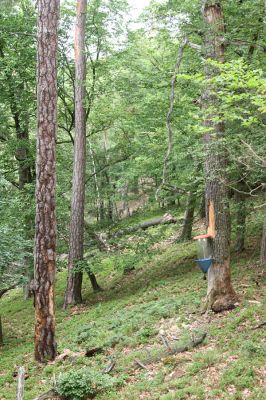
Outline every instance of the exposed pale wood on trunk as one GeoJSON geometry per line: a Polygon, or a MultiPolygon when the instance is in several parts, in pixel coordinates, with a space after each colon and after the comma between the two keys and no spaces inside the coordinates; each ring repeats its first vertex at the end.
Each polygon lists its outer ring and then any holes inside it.
{"type": "Polygon", "coordinates": [[[40,362],[50,359],[54,359],[56,354],[54,301],[54,289],[56,254],[56,227],[55,204],[56,171],[55,158],[55,150],[57,119],[57,70],[56,66],[57,44],[57,27],[59,15],[59,0],[39,0],[38,7],[38,54],[37,77],[38,121],[37,148],[36,175],[36,216],[35,249],[34,287],[35,301],[35,359],[40,362]]]}
{"type": "MultiPolygon", "coordinates": [[[[214,262],[208,272],[208,286],[206,308],[210,307],[217,312],[232,308],[236,300],[236,296],[231,283],[230,268],[230,216],[228,198],[228,190],[226,184],[226,176],[227,156],[225,147],[223,142],[224,132],[224,123],[213,122],[213,111],[209,111],[209,108],[214,109],[217,101],[212,84],[208,83],[202,96],[202,102],[205,113],[205,119],[204,124],[209,132],[205,135],[206,157],[205,169],[206,183],[206,204],[208,232],[213,236],[213,254],[214,262]]],[[[204,1],[202,9],[203,18],[205,23],[205,60],[212,59],[221,63],[224,63],[224,34],[225,30],[224,19],[221,3],[220,1],[204,1]]],[[[206,63],[205,68],[206,79],[212,78],[217,72],[214,67],[206,63]]]]}

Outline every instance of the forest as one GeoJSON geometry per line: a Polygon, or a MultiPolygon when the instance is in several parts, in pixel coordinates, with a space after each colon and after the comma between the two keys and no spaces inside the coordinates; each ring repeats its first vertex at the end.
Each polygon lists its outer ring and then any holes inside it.
{"type": "Polygon", "coordinates": [[[266,114],[266,0],[0,0],[0,400],[157,400],[262,400],[266,398],[266,114]]]}

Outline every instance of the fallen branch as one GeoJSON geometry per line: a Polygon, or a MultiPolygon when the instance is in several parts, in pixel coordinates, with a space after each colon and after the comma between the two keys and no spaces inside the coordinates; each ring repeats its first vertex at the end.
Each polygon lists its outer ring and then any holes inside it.
{"type": "Polygon", "coordinates": [[[109,364],[104,368],[102,372],[105,373],[110,373],[113,369],[116,363],[116,359],[115,358],[111,358],[111,360],[109,364]]]}
{"type": "Polygon", "coordinates": [[[143,369],[147,370],[146,364],[145,366],[140,360],[136,359],[134,360],[137,365],[143,369]]]}
{"type": "Polygon", "coordinates": [[[266,321],[264,321],[251,328],[253,330],[259,329],[260,328],[266,325],[266,321]]]}
{"type": "Polygon", "coordinates": [[[63,400],[63,398],[58,395],[54,390],[50,390],[48,391],[36,398],[33,400],[63,400]]]}

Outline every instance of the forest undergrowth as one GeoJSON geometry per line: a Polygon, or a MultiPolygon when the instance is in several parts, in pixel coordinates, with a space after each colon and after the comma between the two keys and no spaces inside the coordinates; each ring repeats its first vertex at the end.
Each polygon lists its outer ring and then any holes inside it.
{"type": "Polygon", "coordinates": [[[206,281],[195,263],[195,246],[193,242],[178,243],[176,239],[176,225],[149,229],[146,233],[130,235],[126,240],[143,242],[143,235],[164,238],[150,245],[151,255],[147,256],[147,251],[140,251],[137,258],[132,258],[135,269],[126,273],[114,265],[120,254],[123,261],[123,251],[119,249],[104,260],[103,267],[98,275],[103,291],[96,294],[92,294],[88,280],[84,285],[84,303],[64,311],[62,307],[66,276],[66,269],[57,272],[56,297],[57,338],[59,357],[46,365],[38,365],[33,359],[33,336],[34,314],[32,299],[24,300],[21,289],[12,290],[1,299],[1,311],[4,329],[4,345],[0,350],[0,400],[10,400],[15,398],[18,366],[26,367],[25,400],[32,400],[54,387],[71,399],[82,399],[85,392],[92,398],[97,391],[96,399],[123,399],[127,400],[142,399],[242,399],[263,400],[266,390],[266,370],[265,361],[266,351],[265,326],[257,326],[266,319],[265,308],[265,294],[266,272],[257,262],[259,238],[250,232],[245,251],[240,254],[232,253],[232,266],[233,284],[239,296],[239,304],[234,310],[218,314],[210,312],[202,314],[202,306],[206,292],[206,281]],[[203,342],[193,348],[193,343],[207,333],[203,342]],[[173,350],[188,346],[188,350],[179,353],[173,350]],[[89,380],[92,388],[86,386],[89,380]]]}

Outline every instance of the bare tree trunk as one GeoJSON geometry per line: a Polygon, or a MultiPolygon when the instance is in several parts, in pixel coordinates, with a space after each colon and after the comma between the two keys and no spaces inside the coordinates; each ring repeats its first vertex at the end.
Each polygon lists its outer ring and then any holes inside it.
{"type": "Polygon", "coordinates": [[[246,206],[246,197],[243,193],[236,192],[235,195],[235,199],[237,203],[236,206],[237,206],[236,217],[236,237],[235,250],[239,253],[243,251],[245,247],[245,241],[246,221],[246,217],[247,213],[246,206]]]}
{"type": "Polygon", "coordinates": [[[70,243],[68,269],[68,278],[64,304],[65,309],[68,305],[82,302],[82,296],[81,292],[82,286],[82,272],[75,272],[74,268],[77,262],[83,260],[84,247],[84,217],[85,195],[85,179],[86,157],[86,111],[85,107],[86,91],[85,85],[86,77],[85,35],[85,30],[87,6],[87,0],[77,0],[77,10],[75,32],[75,125],[74,159],[73,170],[72,193],[70,232],[70,243]]]}
{"type": "Polygon", "coordinates": [[[56,66],[57,44],[57,29],[59,14],[59,0],[39,0],[38,7],[38,54],[37,77],[38,119],[37,152],[36,173],[37,177],[36,188],[36,220],[35,243],[35,272],[34,276],[35,306],[35,360],[41,362],[49,359],[53,360],[56,356],[55,327],[54,298],[54,290],[56,255],[56,227],[55,204],[56,174],[55,151],[57,120],[57,70],[56,66]]]}
{"type": "Polygon", "coordinates": [[[18,371],[18,380],[17,393],[16,400],[24,400],[24,391],[25,375],[25,371],[24,367],[20,367],[18,371]]]}
{"type": "Polygon", "coordinates": [[[262,265],[265,265],[266,263],[266,217],[265,217],[263,229],[263,231],[261,243],[261,248],[260,261],[262,265]]]}
{"type": "Polygon", "coordinates": [[[186,208],[183,225],[182,232],[180,236],[179,241],[186,241],[191,240],[192,230],[194,217],[194,213],[196,204],[196,192],[194,191],[189,191],[188,195],[186,208]]]}
{"type": "Polygon", "coordinates": [[[15,112],[14,117],[17,138],[18,142],[18,146],[17,146],[15,155],[18,162],[19,174],[19,188],[22,189],[24,188],[25,184],[32,182],[32,177],[31,168],[29,162],[29,137],[28,126],[23,127],[22,129],[19,114],[18,112],[15,112]]]}
{"type": "Polygon", "coordinates": [[[0,346],[4,345],[3,344],[3,334],[2,323],[1,314],[0,317],[0,346]]]}
{"type": "MultiPolygon", "coordinates": [[[[209,111],[209,108],[214,108],[217,103],[217,99],[213,92],[213,88],[209,83],[203,95],[203,105],[206,115],[204,124],[208,130],[208,134],[205,135],[206,151],[206,162],[205,166],[206,182],[206,208],[207,212],[208,232],[213,238],[213,254],[214,262],[208,272],[208,280],[207,301],[206,306],[217,312],[233,308],[236,300],[236,296],[231,284],[230,263],[230,217],[227,187],[225,183],[226,178],[225,174],[227,162],[227,156],[225,147],[223,143],[224,131],[224,124],[213,122],[213,111],[209,111]]],[[[206,24],[205,39],[205,60],[212,59],[222,63],[224,62],[224,47],[223,43],[224,35],[224,18],[221,3],[220,1],[213,1],[205,0],[202,8],[203,18],[206,24]]],[[[215,68],[206,64],[205,69],[206,78],[208,79],[216,74],[215,68]]]]}

